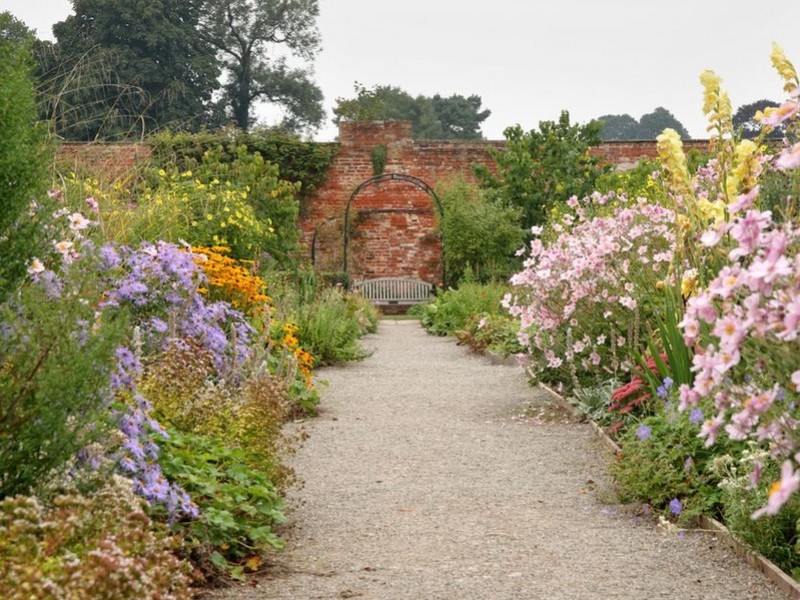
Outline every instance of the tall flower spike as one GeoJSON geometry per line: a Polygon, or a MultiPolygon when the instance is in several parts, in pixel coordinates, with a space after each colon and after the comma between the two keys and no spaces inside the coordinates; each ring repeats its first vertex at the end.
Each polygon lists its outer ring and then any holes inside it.
{"type": "Polygon", "coordinates": [[[700,80],[704,90],[704,101],[703,112],[708,118],[710,123],[706,130],[712,132],[716,130],[719,137],[723,137],[727,134],[732,135],[733,130],[732,123],[732,111],[730,99],[727,93],[721,90],[721,78],[709,69],[700,74],[700,80]]]}
{"type": "Polygon", "coordinates": [[[679,193],[687,196],[691,195],[691,191],[690,178],[682,143],[679,134],[673,129],[667,128],[657,138],[657,147],[660,160],[665,171],[673,186],[679,193]]]}
{"type": "Polygon", "coordinates": [[[784,91],[790,94],[800,87],[800,80],[796,71],[792,63],[785,55],[781,46],[773,42],[771,56],[771,60],[774,67],[778,72],[784,81],[784,91]]]}

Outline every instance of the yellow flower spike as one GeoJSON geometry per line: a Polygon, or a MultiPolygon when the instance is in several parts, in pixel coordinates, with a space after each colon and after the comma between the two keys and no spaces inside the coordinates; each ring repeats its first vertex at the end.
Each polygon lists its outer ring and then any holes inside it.
{"type": "Polygon", "coordinates": [[[709,114],[716,105],[718,98],[719,90],[721,83],[721,78],[718,76],[711,70],[707,70],[700,74],[700,80],[704,90],[704,99],[703,114],[709,114]]]}
{"type": "Polygon", "coordinates": [[[674,187],[679,193],[691,195],[690,177],[688,170],[682,142],[678,133],[673,129],[668,128],[661,134],[657,138],[657,146],[658,152],[662,165],[674,187]]]}
{"type": "Polygon", "coordinates": [[[749,191],[756,185],[762,169],[760,159],[762,149],[755,144],[752,140],[746,139],[739,142],[735,148],[734,161],[734,168],[727,182],[728,198],[733,202],[738,194],[749,191]]]}
{"type": "Polygon", "coordinates": [[[791,93],[797,89],[800,84],[797,73],[792,63],[785,55],[781,46],[776,43],[772,43],[772,51],[770,56],[772,64],[784,81],[784,91],[791,93]]]}

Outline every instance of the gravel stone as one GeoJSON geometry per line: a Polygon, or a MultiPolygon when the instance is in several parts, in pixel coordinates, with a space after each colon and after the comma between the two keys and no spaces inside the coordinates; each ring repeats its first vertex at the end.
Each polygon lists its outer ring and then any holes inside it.
{"type": "Polygon", "coordinates": [[[492,365],[486,358],[470,354],[451,339],[428,336],[416,321],[384,320],[377,334],[365,337],[364,345],[375,352],[363,362],[319,372],[326,381],[320,415],[306,424],[310,437],[291,461],[304,485],[290,493],[287,549],[271,558],[273,564],[251,584],[210,592],[208,598],[234,600],[267,599],[539,599],[777,599],[787,597],[712,534],[701,532],[667,532],[632,508],[615,504],[607,466],[611,458],[588,425],[572,422],[544,392],[530,387],[518,367],[492,365]]]}

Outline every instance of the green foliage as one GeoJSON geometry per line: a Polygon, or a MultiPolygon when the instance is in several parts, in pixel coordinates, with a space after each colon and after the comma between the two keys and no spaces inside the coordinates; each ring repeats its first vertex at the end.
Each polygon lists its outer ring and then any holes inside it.
{"type": "MultiPolygon", "coordinates": [[[[250,465],[267,474],[272,482],[280,487],[285,487],[293,480],[293,473],[281,463],[282,454],[289,450],[290,440],[281,435],[281,428],[290,416],[298,412],[294,395],[290,391],[294,373],[277,365],[267,364],[258,369],[243,367],[241,377],[219,380],[214,377],[215,368],[210,353],[197,345],[184,343],[171,345],[164,353],[147,358],[139,387],[153,406],[153,414],[164,426],[212,438],[231,447],[246,450],[250,465]]],[[[258,362],[269,359],[261,355],[258,362]]]]}
{"type": "Polygon", "coordinates": [[[158,129],[168,125],[195,128],[208,121],[208,110],[220,71],[214,48],[196,32],[201,17],[201,3],[182,0],[162,0],[156,3],[145,0],[73,0],[74,14],[52,27],[58,43],[42,61],[43,78],[46,83],[46,96],[52,102],[49,111],[58,134],[69,139],[93,140],[102,137],[124,137],[158,129]]]}
{"type": "Polygon", "coordinates": [[[245,131],[251,126],[253,103],[259,100],[266,100],[283,108],[286,114],[282,127],[293,130],[319,126],[324,116],[321,91],[310,79],[311,69],[289,67],[286,57],[309,61],[317,54],[320,42],[316,21],[319,11],[317,0],[205,0],[203,4],[204,14],[199,31],[199,37],[217,49],[226,80],[223,90],[223,102],[234,123],[245,131]]]}
{"type": "Polygon", "coordinates": [[[19,496],[0,501],[0,596],[8,600],[26,600],[32,598],[67,598],[77,600],[90,600],[96,598],[112,598],[122,600],[138,600],[142,598],[161,598],[175,600],[187,600],[192,597],[189,588],[189,565],[177,559],[173,552],[179,543],[164,527],[153,523],[143,511],[142,501],[135,497],[127,480],[114,477],[101,489],[86,497],[73,492],[57,497],[51,506],[44,507],[34,498],[19,496]]]}
{"type": "Polygon", "coordinates": [[[690,423],[690,415],[678,412],[672,402],[641,422],[640,426],[649,428],[649,437],[640,440],[641,431],[635,427],[629,427],[620,440],[622,451],[611,469],[617,481],[620,498],[623,502],[637,501],[647,503],[655,510],[668,514],[671,500],[678,497],[683,507],[680,517],[685,523],[702,514],[715,514],[720,502],[721,492],[717,485],[721,479],[711,471],[711,464],[720,448],[708,449],[698,435],[700,426],[690,423]]]}
{"type": "Polygon", "coordinates": [[[776,515],[754,519],[751,514],[767,504],[769,482],[780,480],[780,467],[767,452],[750,443],[737,460],[729,454],[720,454],[712,465],[713,471],[723,478],[719,485],[722,492],[722,516],[727,527],[744,542],[797,579],[800,574],[800,538],[798,528],[800,521],[800,498],[793,496],[776,515]],[[763,469],[760,484],[754,486],[749,475],[758,466],[763,469]]]}
{"type": "Polygon", "coordinates": [[[522,224],[525,229],[543,224],[552,208],[565,202],[573,195],[581,198],[588,195],[594,190],[596,180],[604,170],[589,152],[589,148],[600,143],[599,132],[602,126],[599,122],[593,121],[584,125],[570,124],[568,111],[563,111],[558,122],[544,121],[539,123],[539,129],[525,133],[519,125],[507,128],[504,133],[507,143],[504,150],[489,149],[497,168],[496,173],[484,165],[474,167],[482,187],[493,201],[521,208],[523,212],[522,224]]]}
{"type": "Polygon", "coordinates": [[[482,315],[497,315],[504,314],[499,302],[508,291],[508,286],[499,283],[479,284],[465,280],[458,289],[450,289],[436,296],[430,303],[414,307],[411,313],[420,315],[422,324],[429,333],[436,335],[452,335],[466,327],[471,318],[482,315]]]}
{"type": "Polygon", "coordinates": [[[371,157],[373,169],[373,176],[377,176],[384,173],[388,152],[386,145],[379,145],[374,148],[371,153],[371,157]]]}
{"type": "Polygon", "coordinates": [[[522,211],[517,207],[500,204],[488,198],[486,194],[460,176],[438,186],[437,192],[442,204],[444,216],[439,223],[444,249],[444,262],[448,285],[456,286],[468,269],[476,281],[484,283],[493,280],[506,279],[519,265],[514,253],[522,246],[525,234],[519,223],[522,211]]]}
{"type": "Polygon", "coordinates": [[[1,13],[0,18],[0,303],[4,300],[25,274],[25,268],[36,247],[36,226],[28,213],[30,201],[44,191],[44,184],[46,176],[45,166],[49,158],[49,149],[46,145],[45,131],[39,126],[33,126],[37,113],[31,73],[32,62],[27,42],[17,40],[14,27],[20,24],[6,13],[1,13]]]}
{"type": "Polygon", "coordinates": [[[160,442],[159,464],[167,477],[185,489],[199,509],[200,517],[193,521],[176,523],[172,527],[184,536],[184,544],[192,559],[207,571],[226,570],[236,576],[241,574],[243,568],[232,565],[270,549],[282,547],[283,543],[273,529],[284,522],[284,504],[276,488],[265,473],[251,467],[253,462],[246,449],[233,448],[210,437],[170,430],[169,439],[160,442]]]}
{"type": "Polygon", "coordinates": [[[125,316],[107,311],[101,320],[96,317],[95,308],[100,299],[100,286],[93,272],[93,265],[75,263],[64,281],[54,277],[47,286],[27,283],[11,301],[0,308],[0,357],[0,497],[29,493],[41,482],[70,461],[79,450],[106,434],[112,424],[108,389],[110,375],[115,366],[115,350],[124,337],[125,316]]]}
{"type": "Polygon", "coordinates": [[[312,302],[300,305],[293,313],[293,320],[297,325],[299,338],[302,345],[315,357],[317,366],[339,364],[364,358],[367,354],[358,343],[359,338],[369,331],[374,331],[377,324],[377,314],[373,306],[366,300],[334,288],[322,288],[312,302]]]}
{"type": "MultiPolygon", "coordinates": [[[[193,245],[230,247],[232,257],[253,259],[272,245],[273,232],[270,223],[259,217],[249,199],[248,187],[240,183],[215,179],[204,183],[190,171],[179,172],[174,167],[168,171],[162,169],[156,178],[140,192],[135,208],[117,206],[106,219],[107,230],[115,239],[129,243],[160,240],[178,243],[181,239],[193,245]]],[[[291,199],[291,187],[279,187],[275,189],[276,196],[282,193],[291,199]]],[[[208,161],[215,161],[214,157],[209,154],[208,161]]]]}
{"type": "Polygon", "coordinates": [[[604,124],[599,136],[605,141],[630,140],[654,140],[667,128],[671,128],[678,132],[681,138],[686,139],[690,138],[688,131],[668,110],[662,107],[657,107],[653,112],[643,115],[638,121],[628,114],[616,115],[607,115],[601,116],[596,119],[604,124]]]}
{"type": "Polygon", "coordinates": [[[415,139],[482,139],[480,128],[483,121],[492,113],[488,110],[481,110],[482,99],[478,95],[441,97],[438,93],[432,97],[420,95],[415,98],[399,88],[391,86],[375,86],[371,90],[356,82],[355,87],[356,97],[351,99],[337,98],[337,106],[333,108],[335,116],[334,122],[338,124],[340,120],[369,121],[393,119],[412,121],[415,139]]]}
{"type": "Polygon", "coordinates": [[[619,421],[620,415],[608,411],[614,402],[611,397],[613,392],[620,387],[621,382],[616,379],[612,378],[597,385],[582,387],[572,390],[567,400],[575,409],[581,415],[603,427],[611,427],[619,421]]]}
{"type": "Polygon", "coordinates": [[[475,351],[480,353],[487,352],[505,357],[523,352],[525,348],[517,340],[518,326],[516,320],[509,315],[485,313],[471,316],[467,321],[465,328],[454,332],[459,341],[465,344],[475,351]]]}
{"type": "Polygon", "coordinates": [[[258,153],[268,162],[278,166],[280,178],[299,185],[300,198],[305,198],[324,182],[333,159],[338,150],[338,145],[302,141],[298,136],[270,129],[256,129],[249,132],[226,130],[215,132],[204,131],[194,134],[182,132],[163,132],[149,137],[148,142],[152,149],[155,164],[162,168],[174,163],[181,170],[189,169],[190,165],[202,161],[205,152],[213,148],[221,148],[227,157],[221,162],[232,162],[237,155],[239,147],[245,146],[249,153],[258,153]]]}

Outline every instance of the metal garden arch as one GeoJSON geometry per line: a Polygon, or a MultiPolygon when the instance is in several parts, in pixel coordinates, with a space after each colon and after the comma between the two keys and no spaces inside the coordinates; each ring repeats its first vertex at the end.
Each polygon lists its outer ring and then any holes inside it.
{"type": "MultiPolygon", "coordinates": [[[[345,208],[343,234],[343,272],[347,272],[348,265],[349,225],[349,215],[351,206],[355,198],[364,188],[386,181],[401,181],[410,183],[421,189],[433,198],[440,221],[444,218],[444,210],[440,199],[434,190],[428,184],[418,177],[399,173],[386,173],[369,178],[358,185],[353,191],[349,199],[345,208]]],[[[441,247],[442,269],[442,286],[446,288],[446,278],[444,257],[445,255],[444,245],[442,243],[441,247]]],[[[381,209],[372,212],[409,212],[405,209],[381,209]]]]}

